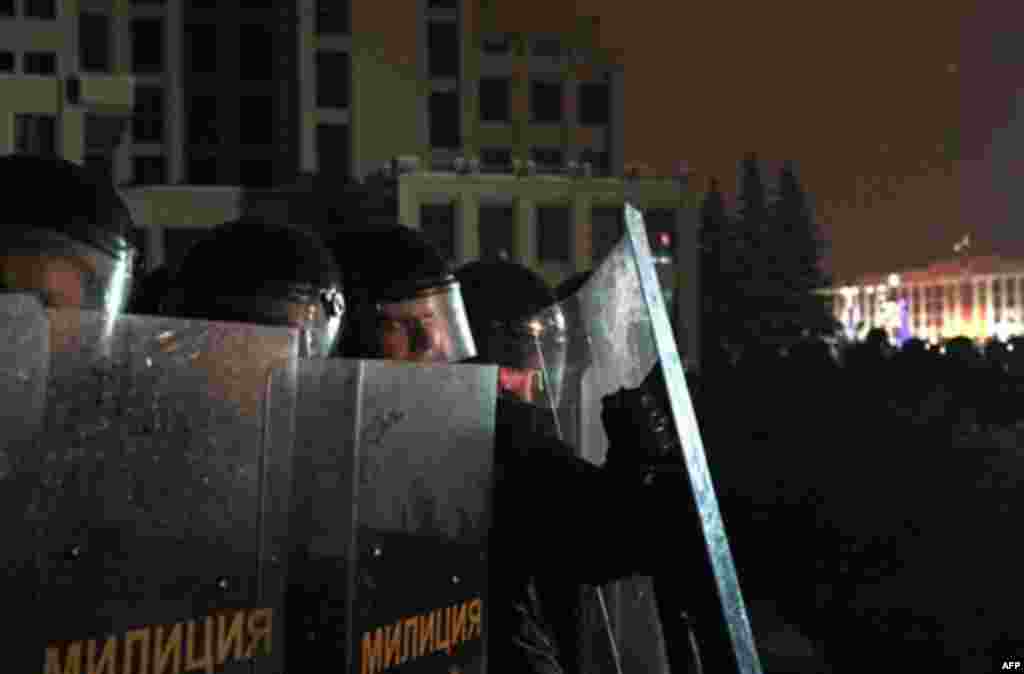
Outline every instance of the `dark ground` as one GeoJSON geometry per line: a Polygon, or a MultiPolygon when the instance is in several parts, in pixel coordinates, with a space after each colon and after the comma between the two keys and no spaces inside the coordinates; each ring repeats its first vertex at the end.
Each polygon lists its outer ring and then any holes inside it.
{"type": "Polygon", "coordinates": [[[801,671],[860,672],[895,669],[905,662],[942,671],[995,672],[1002,660],[1024,658],[1024,622],[1018,618],[1022,553],[1019,513],[1024,511],[1024,391],[1024,379],[1011,361],[948,351],[945,355],[911,348],[888,356],[863,348],[844,354],[843,365],[824,359],[820,351],[783,357],[755,356],[692,385],[708,458],[741,583],[766,672],[801,671]],[[789,644],[780,650],[799,651],[808,640],[826,665],[805,657],[806,670],[783,664],[769,652],[777,645],[789,644]],[[785,633],[782,624],[794,626],[807,640],[785,633]]]}

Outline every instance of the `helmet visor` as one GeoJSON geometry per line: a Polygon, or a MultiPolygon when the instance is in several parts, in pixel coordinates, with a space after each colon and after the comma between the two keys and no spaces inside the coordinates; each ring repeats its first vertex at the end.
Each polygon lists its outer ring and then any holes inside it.
{"type": "Polygon", "coordinates": [[[486,334],[478,337],[481,344],[480,360],[502,366],[499,375],[499,394],[553,410],[557,407],[565,369],[566,345],[565,323],[562,311],[557,304],[526,318],[510,321],[492,321],[486,334]]]}
{"type": "Polygon", "coordinates": [[[397,301],[381,302],[376,305],[376,336],[381,356],[388,359],[422,362],[458,362],[470,359],[476,355],[476,347],[469,324],[458,283],[449,283],[442,286],[421,291],[414,297],[397,301]]]}
{"type": "Polygon", "coordinates": [[[300,331],[299,356],[305,358],[326,358],[331,356],[340,336],[343,324],[344,308],[341,294],[335,287],[320,293],[320,298],[294,296],[284,299],[271,296],[237,295],[221,295],[203,302],[202,307],[188,312],[190,316],[208,320],[248,322],[293,327],[300,331]]]}
{"type": "Polygon", "coordinates": [[[74,307],[113,314],[122,314],[131,295],[136,250],[129,244],[116,250],[102,250],[52,230],[39,228],[29,228],[16,231],[12,229],[0,233],[0,285],[8,289],[39,294],[46,307],[74,307]]]}

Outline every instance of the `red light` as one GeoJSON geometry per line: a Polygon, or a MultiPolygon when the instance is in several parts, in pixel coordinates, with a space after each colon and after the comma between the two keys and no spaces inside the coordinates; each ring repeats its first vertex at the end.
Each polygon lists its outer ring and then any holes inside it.
{"type": "Polygon", "coordinates": [[[662,246],[667,247],[671,245],[671,235],[666,232],[661,232],[658,236],[659,244],[662,246]]]}

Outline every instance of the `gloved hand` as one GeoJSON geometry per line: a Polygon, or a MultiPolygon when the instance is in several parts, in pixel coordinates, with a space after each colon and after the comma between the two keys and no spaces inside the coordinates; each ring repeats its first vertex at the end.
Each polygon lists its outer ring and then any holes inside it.
{"type": "Polygon", "coordinates": [[[661,366],[657,363],[638,388],[621,389],[617,392],[603,397],[601,417],[609,442],[607,464],[608,468],[644,470],[648,467],[661,465],[680,466],[684,464],[682,449],[675,426],[670,416],[667,391],[661,366]]]}

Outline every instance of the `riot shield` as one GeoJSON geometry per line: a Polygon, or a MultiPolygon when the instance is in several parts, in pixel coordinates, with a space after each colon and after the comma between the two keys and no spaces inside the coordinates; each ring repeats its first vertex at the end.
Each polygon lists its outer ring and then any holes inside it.
{"type": "MultiPolygon", "coordinates": [[[[8,469],[0,477],[0,529],[6,533],[0,553],[5,614],[3,671],[13,674],[61,674],[205,671],[230,673],[282,671],[283,642],[275,632],[283,610],[284,545],[294,405],[294,376],[269,377],[280,362],[295,363],[298,333],[284,328],[123,315],[113,320],[99,313],[63,309],[46,311],[50,349],[47,369],[29,369],[41,391],[41,414],[32,419],[27,395],[26,410],[31,430],[4,447],[8,469]]],[[[32,363],[40,340],[24,339],[4,344],[4,361],[32,363]]],[[[8,332],[31,336],[38,328],[38,311],[18,314],[7,306],[8,332]]]]}
{"type": "MultiPolygon", "coordinates": [[[[626,234],[573,295],[561,301],[564,316],[568,316],[570,341],[566,395],[560,397],[562,408],[558,413],[567,437],[575,439],[584,458],[596,464],[604,463],[609,445],[601,419],[602,398],[623,389],[638,388],[657,367],[663,372],[671,415],[683,452],[692,493],[679,496],[692,499],[696,508],[680,507],[681,512],[699,512],[707,554],[701,578],[685,578],[686,605],[677,605],[677,579],[658,576],[658,599],[652,577],[636,577],[604,587],[607,612],[599,605],[600,595],[591,595],[584,608],[584,634],[583,671],[615,672],[614,663],[605,647],[605,613],[609,616],[623,672],[664,672],[685,670],[685,662],[691,660],[691,642],[696,635],[704,671],[760,672],[760,665],[707,466],[703,446],[647,240],[641,212],[626,205],[626,234]],[[680,620],[684,611],[695,619],[696,628],[692,632],[680,620]]],[[[670,558],[661,566],[672,569],[670,558]]],[[[667,556],[672,545],[666,543],[667,556]]]]}
{"type": "Polygon", "coordinates": [[[363,674],[390,671],[483,674],[486,670],[487,553],[498,368],[487,366],[340,360],[300,362],[293,511],[289,598],[289,672],[318,671],[328,666],[336,671],[363,674]]]}

